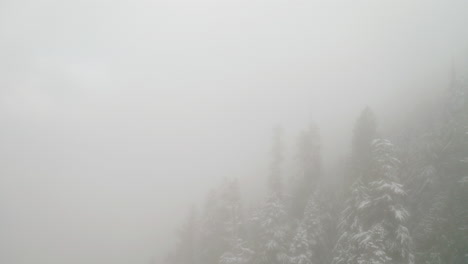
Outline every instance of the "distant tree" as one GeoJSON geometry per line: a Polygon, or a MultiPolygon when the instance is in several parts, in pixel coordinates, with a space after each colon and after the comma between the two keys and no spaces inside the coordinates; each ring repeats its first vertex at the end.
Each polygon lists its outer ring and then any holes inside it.
{"type": "Polygon", "coordinates": [[[283,131],[281,127],[277,126],[274,130],[273,138],[272,153],[272,158],[270,166],[270,174],[268,178],[268,183],[269,191],[278,195],[282,195],[282,190],[281,169],[282,165],[284,148],[283,143],[283,131]]]}
{"type": "Polygon", "coordinates": [[[302,132],[299,137],[297,147],[298,174],[293,181],[292,200],[291,208],[292,210],[292,215],[297,218],[301,218],[310,196],[317,190],[317,186],[321,171],[321,152],[320,138],[318,129],[315,125],[311,125],[307,130],[302,132]]]}
{"type": "Polygon", "coordinates": [[[413,228],[416,235],[416,243],[417,261],[423,263],[437,264],[454,263],[466,263],[468,259],[466,252],[468,252],[468,206],[466,202],[468,198],[466,181],[468,173],[468,78],[453,74],[451,84],[441,105],[439,113],[433,121],[432,126],[419,137],[415,138],[410,146],[407,164],[406,176],[412,190],[411,203],[413,209],[417,212],[414,221],[413,228]]]}
{"type": "Polygon", "coordinates": [[[285,204],[285,198],[283,194],[282,178],[282,174],[281,170],[283,158],[283,149],[282,128],[278,126],[274,128],[272,151],[272,158],[270,166],[270,173],[267,179],[268,191],[266,200],[259,206],[253,210],[249,220],[250,242],[250,252],[253,253],[250,263],[259,264],[278,264],[287,261],[288,236],[290,235],[289,229],[288,216],[285,204]]]}
{"type": "Polygon", "coordinates": [[[221,257],[233,247],[234,240],[236,240],[239,236],[240,210],[240,194],[238,184],[236,180],[230,181],[226,179],[219,189],[210,193],[207,199],[201,225],[200,243],[201,251],[200,255],[201,263],[210,264],[216,264],[220,262],[221,257]]]}
{"type": "Polygon", "coordinates": [[[225,200],[228,201],[225,205],[231,211],[231,215],[226,222],[226,229],[228,233],[227,239],[228,243],[228,249],[221,255],[219,263],[222,264],[246,264],[251,262],[254,252],[250,248],[245,238],[244,232],[245,224],[242,217],[242,212],[240,204],[239,187],[237,180],[231,182],[229,188],[230,190],[224,193],[228,196],[225,200]]]}
{"type": "Polygon", "coordinates": [[[353,133],[352,147],[351,166],[352,173],[350,175],[350,179],[345,182],[347,186],[351,185],[357,178],[361,177],[365,178],[369,176],[370,172],[370,166],[372,158],[372,144],[373,140],[377,138],[377,133],[376,129],[377,127],[375,117],[372,111],[369,107],[366,107],[361,113],[355,125],[353,133]]]}

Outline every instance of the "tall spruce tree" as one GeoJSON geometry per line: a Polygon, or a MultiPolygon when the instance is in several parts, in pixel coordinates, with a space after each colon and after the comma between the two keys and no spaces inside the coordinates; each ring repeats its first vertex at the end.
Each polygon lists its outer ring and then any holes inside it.
{"type": "Polygon", "coordinates": [[[257,264],[285,264],[288,260],[288,251],[289,233],[290,235],[287,213],[284,203],[281,197],[275,194],[270,194],[266,200],[257,211],[254,215],[252,219],[257,235],[254,252],[255,250],[254,263],[257,264]]]}
{"type": "Polygon", "coordinates": [[[220,258],[220,264],[245,264],[250,263],[253,257],[253,252],[250,248],[250,246],[246,240],[245,231],[245,224],[242,216],[242,212],[240,204],[239,193],[239,186],[237,180],[233,180],[230,184],[231,191],[225,193],[233,197],[226,197],[225,200],[230,201],[226,205],[231,212],[231,216],[226,223],[226,228],[228,232],[227,240],[229,245],[227,251],[222,254],[220,258]]]}
{"type": "Polygon", "coordinates": [[[406,224],[409,215],[405,208],[403,199],[406,194],[398,178],[399,161],[396,157],[392,144],[386,140],[375,140],[371,148],[371,164],[368,177],[361,176],[353,185],[351,195],[346,204],[339,227],[342,233],[335,250],[334,264],[378,264],[393,263],[410,264],[414,262],[412,251],[412,240],[406,224]]]}
{"type": "Polygon", "coordinates": [[[283,157],[282,130],[280,127],[276,127],[274,131],[272,153],[271,171],[267,181],[268,185],[268,192],[266,200],[260,206],[253,215],[251,220],[256,237],[254,243],[254,248],[255,254],[253,259],[253,263],[258,264],[278,264],[287,262],[287,257],[289,229],[287,211],[285,205],[281,179],[281,169],[283,157]]]}
{"type": "Polygon", "coordinates": [[[311,125],[307,130],[302,132],[299,137],[297,147],[298,174],[293,183],[293,187],[291,197],[291,211],[293,219],[294,232],[292,236],[289,248],[289,258],[291,263],[298,264],[324,263],[328,261],[328,244],[325,237],[327,229],[326,224],[328,217],[317,196],[319,195],[318,183],[321,172],[321,149],[319,131],[315,125],[311,125]]]}
{"type": "Polygon", "coordinates": [[[329,219],[329,217],[321,207],[316,196],[312,194],[309,198],[302,218],[299,222],[296,228],[295,233],[290,243],[289,254],[291,264],[304,264],[327,263],[329,262],[329,253],[328,242],[326,237],[327,233],[326,223],[329,219]]]}
{"type": "Polygon", "coordinates": [[[270,166],[270,174],[268,178],[268,189],[271,194],[278,195],[282,195],[282,185],[281,172],[284,152],[283,139],[283,130],[281,126],[276,126],[273,131],[272,154],[270,166]]]}
{"type": "Polygon", "coordinates": [[[317,190],[317,186],[321,172],[321,149],[319,131],[315,125],[311,125],[307,130],[302,132],[299,137],[297,147],[297,159],[298,175],[293,180],[293,186],[291,204],[291,209],[292,215],[298,219],[303,216],[304,210],[311,195],[313,193],[317,190]]]}

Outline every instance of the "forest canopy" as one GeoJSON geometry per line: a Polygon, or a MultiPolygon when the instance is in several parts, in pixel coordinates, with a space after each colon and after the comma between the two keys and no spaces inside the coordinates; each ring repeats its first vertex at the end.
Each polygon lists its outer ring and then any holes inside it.
{"type": "Polygon", "coordinates": [[[227,179],[217,188],[210,192],[200,209],[193,208],[178,233],[177,243],[165,259],[167,264],[384,264],[462,264],[468,261],[468,72],[453,73],[445,93],[433,101],[437,102],[421,106],[422,115],[410,116],[390,133],[380,130],[375,115],[370,107],[365,107],[355,122],[350,152],[345,162],[332,165],[340,168],[339,183],[332,186],[324,178],[328,176],[322,165],[320,128],[312,124],[298,135],[294,157],[285,157],[284,150],[283,128],[277,126],[273,131],[269,175],[259,175],[263,178],[268,190],[262,201],[254,206],[247,207],[242,203],[239,180],[227,179]],[[294,168],[284,169],[283,163],[285,159],[294,159],[294,168]]]}

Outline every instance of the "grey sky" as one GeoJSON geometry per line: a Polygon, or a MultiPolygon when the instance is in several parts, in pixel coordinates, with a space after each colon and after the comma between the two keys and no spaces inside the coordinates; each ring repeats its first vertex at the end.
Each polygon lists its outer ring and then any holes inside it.
{"type": "Polygon", "coordinates": [[[145,0],[123,1],[87,0],[75,1],[53,0],[2,0],[0,4],[0,142],[0,262],[12,264],[107,263],[124,264],[147,263],[152,256],[159,260],[172,242],[173,232],[191,203],[201,201],[206,191],[224,177],[238,176],[249,182],[262,182],[266,174],[271,127],[279,122],[286,127],[286,135],[291,139],[312,120],[322,128],[326,160],[336,158],[332,149],[349,148],[349,132],[358,113],[367,103],[374,108],[383,126],[398,114],[407,114],[417,97],[422,99],[427,89],[444,89],[452,58],[467,55],[468,39],[468,2],[424,0],[341,1],[177,0],[169,1],[145,0]]]}

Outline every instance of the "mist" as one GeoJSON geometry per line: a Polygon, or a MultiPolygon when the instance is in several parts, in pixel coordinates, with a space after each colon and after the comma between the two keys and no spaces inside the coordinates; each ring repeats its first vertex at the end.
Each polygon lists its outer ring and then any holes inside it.
{"type": "MultiPolygon", "coordinates": [[[[434,102],[450,86],[452,69],[466,64],[468,52],[468,2],[463,0],[437,1],[313,1],[270,1],[154,0],[114,1],[2,0],[0,4],[0,179],[0,262],[11,264],[98,264],[162,263],[177,241],[176,231],[183,222],[191,206],[201,207],[208,192],[225,179],[238,178],[246,208],[261,202],[266,191],[265,183],[270,171],[272,132],[276,125],[283,127],[285,174],[293,164],[297,136],[313,122],[321,131],[322,181],[336,183],[342,180],[334,174],[352,152],[351,142],[355,121],[366,106],[373,109],[381,135],[397,135],[407,117],[419,114],[421,104],[434,102]]],[[[286,183],[291,176],[282,175],[286,183]]]]}

